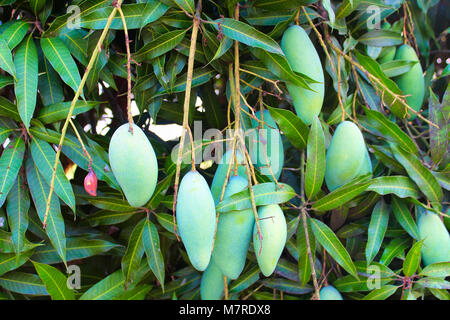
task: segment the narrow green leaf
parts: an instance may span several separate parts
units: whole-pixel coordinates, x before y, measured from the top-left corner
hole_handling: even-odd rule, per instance
[[[397,290],[399,286],[390,285],[386,285],[378,289],[376,289],[372,291],[367,295],[362,299],[364,300],[384,300],[388,298],[394,294]]]
[[[122,259],[121,265],[125,281],[125,288],[127,288],[135,279],[137,268],[141,261],[142,257],[144,253],[144,247],[143,238],[146,221],[146,219],[142,219],[135,227],[132,232],[129,238],[128,245],[125,253]]]
[[[421,251],[424,239],[420,241],[416,242],[412,247],[407,254],[403,264],[403,273],[406,277],[410,277],[414,275],[418,268],[420,264],[421,258]]]
[[[305,285],[309,282],[311,275],[311,266],[307,249],[306,235],[304,225],[301,220],[298,225],[297,232],[297,239],[298,261],[298,276],[301,284]],[[307,226],[308,236],[310,247],[310,251],[312,255],[314,262],[315,258],[316,245],[315,240],[311,226],[311,222],[307,218]]]
[[[46,57],[53,67],[58,73],[65,83],[70,86],[75,93],[79,87],[81,82],[81,78],[79,73],[78,68],[69,50],[61,39],[57,38],[41,38],[40,44],[43,51]]]
[[[17,80],[15,83],[15,91],[18,109],[20,116],[26,128],[28,129],[30,125],[30,121],[33,115],[36,105],[36,101],[38,82],[38,59],[37,50],[32,35],[29,36],[22,42],[16,50],[14,60]]]
[[[270,182],[266,183],[263,183],[253,186],[254,200],[257,206],[271,204],[285,203],[295,196],[295,192],[292,187],[286,184],[280,183],[279,182],[278,187],[275,183]],[[242,210],[247,209],[252,207],[251,202],[250,192],[248,188],[231,196],[225,199],[217,205],[216,210],[219,212],[223,213],[231,211]]]
[[[23,160],[25,149],[25,145],[23,139],[17,138],[9,143],[6,147],[2,154],[0,158],[0,207],[3,206],[7,196],[11,189],[15,181]]]
[[[379,47],[394,46],[399,45],[403,43],[403,39],[400,33],[394,31],[381,29],[379,30],[373,30],[369,31],[361,36],[357,41],[369,46]]]
[[[49,295],[44,285],[38,276],[34,274],[25,273],[21,272],[13,271],[15,272],[10,272],[0,277],[0,286],[9,291],[22,294],[29,295]]]
[[[307,149],[307,158],[305,176],[305,193],[308,199],[313,198],[318,193],[322,186],[325,173],[325,138],[320,120],[316,116],[313,120],[308,138]]]
[[[69,288],[67,284],[67,280],[66,276],[57,269],[51,266],[33,261],[33,264],[38,274],[45,286],[47,291],[51,295],[52,300],[75,300],[75,297],[73,289]]]
[[[394,238],[386,247],[381,257],[379,262],[385,266],[389,266],[393,259],[400,255],[408,246],[410,242],[410,238]]]
[[[22,250],[24,246],[25,237],[25,233],[28,228],[28,212],[30,205],[30,201],[27,188],[25,186],[25,182],[21,175],[18,175],[14,184],[11,190],[8,195],[7,200],[7,205],[6,209],[8,217],[8,221],[12,234],[11,238],[14,244],[16,254],[19,254]]]
[[[266,105],[266,107],[269,111],[274,120],[276,121],[280,129],[289,140],[292,144],[292,145],[301,150],[307,146],[307,142],[309,131],[308,126],[298,117],[295,114],[288,110],[277,108],[273,108]]]
[[[334,233],[328,226],[319,220],[311,218],[311,225],[314,235],[316,239],[325,249],[333,258],[336,262],[342,266],[347,272],[356,278],[358,278],[356,268],[348,252]]]
[[[450,262],[440,262],[438,263],[434,263],[427,266],[418,274],[421,276],[425,276],[437,278],[445,278],[449,276],[450,276]]]
[[[164,276],[165,278],[164,262],[160,247],[160,242],[158,232],[154,224],[147,219],[144,226],[142,242],[143,241],[144,248],[148,263],[151,269],[161,285],[164,292]]]
[[[7,43],[4,39],[0,34],[0,68],[4,70],[14,77],[15,77],[15,68],[13,63],[11,50],[9,48]]]
[[[58,103],[52,104],[44,107],[40,109],[36,117],[38,119],[44,124],[47,124],[66,119],[70,108],[71,102],[60,102]],[[76,102],[73,111],[73,116],[83,113],[92,109],[100,104],[100,102],[92,101],[80,101],[82,100]]]
[[[392,78],[403,74],[407,72],[411,69],[411,67],[418,63],[417,61],[403,60],[398,59],[400,60],[394,60],[386,62],[381,65],[381,67],[383,71],[386,75],[387,77]]]
[[[18,20],[13,23],[4,30],[2,34],[2,35],[5,41],[6,40],[10,50],[12,50],[22,41],[25,36],[27,32],[29,27],[29,23],[27,21],[23,20]]]
[[[387,229],[389,218],[389,211],[386,204],[382,198],[376,205],[373,210],[372,213],[368,231],[368,239],[365,251],[366,260],[368,265],[372,262],[379,250],[383,241],[385,233]]]
[[[176,4],[178,6],[183,10],[193,15],[195,11],[195,7],[194,0],[173,0]]]
[[[138,62],[146,60],[151,60],[173,49],[179,44],[186,34],[187,30],[177,30],[168,32],[158,37],[150,42],[146,44],[136,52],[133,58]]]
[[[31,151],[32,157],[39,171],[47,183],[50,185],[51,183],[53,171],[54,159],[56,155],[54,149],[47,143],[39,139],[33,138],[31,144]],[[68,180],[60,163],[58,163],[56,170],[56,174],[54,182],[54,191],[75,213],[75,197],[70,183]]]
[[[142,12],[141,24],[140,22],[141,27],[145,27],[144,26],[157,20],[166,13],[166,11],[170,8],[161,1],[153,0],[147,0],[145,8],[143,14]]]
[[[269,52],[275,53],[284,56],[284,54],[277,42],[272,39],[272,38],[243,22],[228,18],[214,20],[217,24],[213,26],[218,30],[219,30],[226,36],[232,39],[243,43],[249,46],[254,47],[260,48]]]
[[[420,240],[418,228],[405,202],[397,197],[392,197],[392,209],[395,216],[400,225],[416,240]]]
[[[403,176],[383,176],[371,180],[371,183],[367,190],[369,191],[373,191],[381,195],[394,194],[400,198],[408,198],[406,197],[416,198],[416,199],[420,197],[420,193],[416,185],[410,178]]]

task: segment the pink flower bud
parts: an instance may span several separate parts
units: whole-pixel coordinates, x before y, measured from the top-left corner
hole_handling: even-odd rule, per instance
[[[84,180],[84,187],[87,193],[93,196],[96,196],[97,184],[97,177],[93,170],[90,167],[89,171]]]

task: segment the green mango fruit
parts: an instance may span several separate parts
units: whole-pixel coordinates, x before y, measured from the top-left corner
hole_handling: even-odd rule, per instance
[[[249,151],[252,161],[256,161],[256,167],[260,170],[261,174],[265,175],[273,179],[272,174],[277,179],[280,177],[284,162],[284,150],[282,140],[276,123],[268,110],[264,110],[262,117],[260,111],[256,112],[255,115],[258,119],[264,121],[264,125],[252,119],[252,125],[256,130],[254,135],[249,135]]]
[[[297,114],[307,125],[311,124],[314,117],[319,115],[322,107],[324,96],[324,75],[320,58],[313,44],[304,29],[299,26],[295,25],[288,28],[284,33],[281,42],[281,47],[293,71],[304,74],[309,77],[318,82],[310,84],[311,90],[290,83],[286,83],[288,91],[293,100],[293,103]]]
[[[127,200],[131,206],[136,207],[144,206],[152,196],[156,186],[158,174],[158,165],[156,156],[152,146],[145,134],[139,127],[134,124],[132,125],[133,133],[129,131],[129,124],[127,123],[120,126],[114,133],[111,139],[109,147],[109,158],[111,169],[124,193]]]
[[[179,233],[187,252],[189,258],[195,269],[202,271],[206,269],[210,261],[213,246],[213,242],[216,225],[216,214],[214,201],[211,192],[207,183],[201,174],[196,171],[190,171],[182,178],[178,191],[176,207],[176,216]]]
[[[272,205],[266,205],[259,207],[258,212],[259,221],[262,237],[262,249],[261,246],[261,241],[257,229],[256,221],[253,228],[253,241],[254,249],[258,264],[261,271],[266,277],[270,276],[274,271],[286,243],[287,231],[286,221],[282,210],[279,205],[274,204]]]
[[[330,285],[323,287],[322,288],[319,293],[320,299],[321,300],[343,300],[343,299],[341,295],[337,289]]]
[[[213,261],[211,260],[208,266],[204,272],[201,279],[200,290],[200,295],[202,300],[219,300],[223,297],[224,291],[224,276],[221,271]]]
[[[245,265],[246,257],[249,245],[251,240],[254,221],[254,214],[252,209],[221,213],[219,217],[214,248],[212,255],[212,259],[222,272],[226,276],[231,279],[237,279],[241,273]],[[232,176],[229,180],[225,192],[224,199],[247,188],[248,184],[248,180],[238,176]]]
[[[335,131],[326,154],[325,182],[329,190],[332,191],[349,182],[353,179],[366,173],[372,172],[372,168],[369,155],[362,134],[359,129],[354,123],[347,121],[343,121],[338,126]]]
[[[229,165],[232,159],[232,150],[228,150],[222,157],[219,163],[212,181],[211,188],[211,192],[215,201],[216,206],[219,202],[222,191],[223,186],[225,182],[226,177]],[[247,179],[246,173],[246,169],[244,164],[244,157],[240,151],[236,149],[236,158],[239,164],[237,172],[239,176],[243,177]],[[234,168],[234,162],[232,168],[233,171]],[[232,170],[230,175],[234,173]]]
[[[406,44],[399,47],[396,52],[395,60],[405,60],[416,61],[418,62],[411,67],[409,71],[403,74],[393,78],[393,79],[397,84],[402,91],[404,95],[409,95],[406,97],[406,101],[410,107],[412,107],[415,111],[419,111],[422,105],[424,99],[425,87],[425,82],[422,68],[418,58],[414,49]],[[409,111],[407,112],[412,115],[409,119],[414,119],[416,115]]]
[[[450,236],[445,226],[437,214],[435,214],[429,211],[426,211],[419,216],[418,222],[419,236],[424,240],[421,251],[424,264],[427,265],[440,262],[450,262]]]

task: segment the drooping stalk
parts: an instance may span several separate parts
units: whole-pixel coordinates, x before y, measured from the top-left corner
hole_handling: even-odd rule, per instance
[[[100,37],[94,49],[79,86],[75,94],[70,106],[69,111],[63,126],[59,143],[55,158],[55,161],[53,167],[53,172],[51,180],[49,194],[47,199],[45,215],[43,221],[43,228],[46,229],[46,223],[50,206],[51,199],[54,189],[56,174],[57,165],[58,165],[62,147],[66,133],[68,125],[70,122],[76,103],[82,92],[89,73],[92,68],[95,61],[101,49],[103,42],[106,37],[107,33],[119,7],[121,6],[123,0],[117,0],[114,4],[114,8],[109,16],[105,27],[102,32]]]

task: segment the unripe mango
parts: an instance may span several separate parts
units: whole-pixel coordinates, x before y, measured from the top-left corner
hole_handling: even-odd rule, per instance
[[[213,245],[213,240],[216,224],[216,214],[214,201],[211,192],[207,183],[201,174],[196,171],[190,171],[182,178],[178,191],[176,207],[176,218],[180,236],[183,242],[190,260],[195,269],[202,271],[206,269],[210,261]]]
[[[124,193],[127,200],[131,206],[136,207],[144,206],[150,199],[155,189],[158,175],[158,165],[155,153],[151,144],[142,130],[134,124],[132,126],[133,132],[128,131],[130,128],[128,122],[119,127],[114,133],[111,139],[109,149],[109,159],[111,168],[113,173]]]
[[[381,64],[391,61],[394,59],[396,51],[396,47],[394,46],[390,46],[388,47],[383,47],[379,56],[378,57],[378,62]],[[391,25],[387,22],[383,22],[381,26],[382,29],[385,30],[389,30],[391,29]]]
[[[438,216],[438,215],[428,211],[423,213],[419,217],[418,222],[419,236],[424,240],[421,251],[424,264],[427,265],[440,262],[450,262],[450,236],[445,226]]]
[[[406,44],[399,47],[396,52],[395,60],[404,60],[417,61],[417,63],[413,65],[409,71],[405,73],[394,78],[393,79],[397,84],[402,91],[404,95],[409,95],[406,97],[406,101],[410,107],[412,107],[415,111],[419,111],[422,105],[424,97],[425,88],[423,71],[418,58],[414,49]],[[413,115],[409,118],[414,120],[415,116],[411,111],[407,112]]]
[[[219,203],[220,198],[223,186],[224,185],[229,165],[230,165],[233,155],[232,150],[228,150],[222,157],[218,166],[215,173],[211,186],[211,192],[216,205]],[[242,153],[238,150],[236,150],[236,158],[238,163],[239,163],[237,172],[239,176],[246,178],[246,173],[245,165],[242,164],[244,160]],[[234,170],[234,162],[233,162],[231,170]]]
[[[343,300],[342,296],[341,295],[337,289],[330,285],[329,285],[322,288],[319,293],[320,297],[320,300]]]
[[[251,240],[253,227],[255,219],[252,209],[246,209],[246,210],[226,212],[220,214],[218,223],[214,248],[212,255],[212,259],[222,272],[226,276],[231,279],[237,279],[241,273],[245,265],[246,257],[249,245]],[[247,188],[248,184],[248,180],[238,176],[232,176],[229,181],[225,190],[224,199]]]
[[[262,249],[261,246],[261,241],[257,229],[256,221],[253,228],[253,241],[254,249],[259,267],[262,273],[267,277],[271,275],[275,269],[286,242],[287,232],[287,227],[284,215],[279,205],[274,204],[272,205],[267,205],[259,207],[258,212],[259,221],[262,237]]]
[[[354,123],[347,121],[343,121],[337,127],[331,140],[326,156],[325,181],[329,190],[332,191],[354,179],[359,176],[372,171],[372,168],[364,139],[359,129]]]
[[[268,110],[264,110],[262,117],[260,111],[256,112],[255,115],[259,120],[264,121],[264,125],[252,119],[252,124],[256,130],[255,135],[249,137],[250,141],[249,152],[253,161],[256,159],[256,167],[260,170],[261,174],[268,176],[272,178],[272,173],[277,180],[281,174],[281,173],[284,162],[284,150],[281,137],[276,123]]]
[[[207,268],[203,274],[201,279],[200,290],[200,295],[202,300],[219,300],[222,298],[224,291],[224,277],[221,271],[213,261],[211,260]]]
[[[309,85],[314,91],[290,83],[286,83],[290,96],[292,97],[294,106],[297,114],[307,125],[311,124],[314,117],[319,115],[322,107],[324,96],[324,74],[319,56],[313,44],[304,29],[299,26],[295,25],[288,28],[284,33],[281,42],[281,47],[293,71],[305,74],[309,77],[318,82]]]

